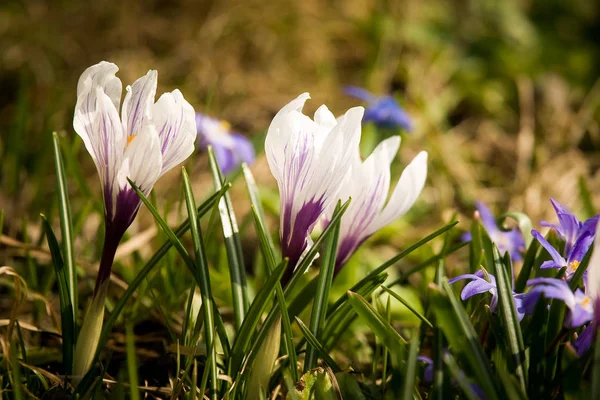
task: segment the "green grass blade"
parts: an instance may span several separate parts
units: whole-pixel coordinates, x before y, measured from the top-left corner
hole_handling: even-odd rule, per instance
[[[412,400],[415,390],[415,383],[417,364],[417,358],[419,350],[419,337],[418,330],[413,330],[411,337],[407,362],[405,373],[403,389],[403,393],[402,400]]]
[[[135,336],[133,331],[133,327],[132,323],[129,319],[125,324],[126,348],[127,367],[130,389],[130,395],[132,400],[139,400],[140,398],[138,378],[137,369],[138,367],[136,359]]]
[[[522,234],[525,241],[526,247],[530,246],[533,240],[533,237],[531,233],[533,226],[530,218],[525,214],[521,212],[516,212],[508,212],[501,215],[498,222],[499,225],[503,225],[502,224],[506,218],[511,218],[517,221],[519,230]]]
[[[447,345],[444,339],[443,333],[439,327],[436,320],[436,325],[433,334],[433,352],[434,376],[432,399],[441,400],[445,398],[445,381],[443,363],[442,358]],[[439,287],[441,287],[445,274],[445,263],[443,259],[438,262],[435,278],[435,284]]]
[[[480,345],[475,331],[463,306],[454,294],[446,279],[444,278],[441,289],[434,285],[430,285],[431,305],[436,318],[436,325],[444,331],[445,336],[453,350],[460,353],[465,359],[470,368],[471,373],[475,376],[478,384],[479,384],[489,400],[497,400],[501,398],[494,383],[493,375],[490,369],[490,362]]]
[[[338,243],[340,228],[340,221],[335,224],[333,234],[328,238],[325,248],[323,263],[320,268],[319,276],[316,294],[314,298],[310,324],[310,330],[314,337],[320,340],[328,305],[329,294],[334,276]],[[306,354],[304,368],[304,372],[314,369],[317,365],[317,349],[309,343]],[[335,209],[337,210],[342,206],[340,201]]]
[[[229,267],[235,324],[236,328],[240,327],[249,306],[246,275],[238,226],[229,193],[225,193],[225,195],[219,200],[218,207],[224,238]],[[213,149],[209,146],[208,150],[209,162],[213,178],[213,182],[216,190],[221,189],[224,181],[224,177],[217,162]]]
[[[302,333],[306,339],[309,344],[318,352],[321,357],[329,366],[335,373],[343,371],[338,364],[331,358],[328,353],[323,346],[306,325],[296,316],[296,321]]]
[[[246,163],[243,163],[242,166],[244,177],[251,201],[251,203],[254,207],[259,216],[261,221],[266,221],[264,211],[262,205],[258,188],[253,175],[250,169]],[[274,250],[276,248],[271,235],[267,235],[266,238],[268,241],[269,247]],[[265,232],[269,232],[265,224]]]
[[[75,323],[73,319],[73,305],[70,297],[67,272],[64,265],[59,244],[49,223],[44,215],[41,215],[43,229],[48,242],[54,267],[59,294],[61,321],[63,363],[66,375],[70,375],[72,373],[75,342]]]
[[[129,285],[118,301],[114,306],[112,312],[109,317],[104,323],[102,332],[100,337],[96,359],[98,356],[99,352],[104,346],[125,305],[148,275],[154,269],[173,246],[173,241],[168,241],[162,245],[144,266]],[[204,216],[208,211],[212,209],[218,199],[231,187],[227,185],[222,190],[211,195],[198,209],[198,217]],[[179,238],[188,231],[190,226],[189,219],[186,219],[174,232],[175,236]]]
[[[218,395],[217,391],[218,387],[218,372],[214,347],[212,343],[216,340],[214,334],[214,308],[210,306],[214,301],[211,290],[210,278],[202,236],[201,229],[198,220],[197,210],[192,189],[190,180],[185,168],[182,168],[182,172],[185,196],[195,256],[195,268],[196,278],[201,294],[203,303],[208,306],[203,307],[204,315],[205,340],[207,349],[212,349],[212,353],[209,354],[210,363],[208,366],[210,373],[209,377],[211,393],[211,398],[216,400]]]
[[[403,348],[407,341],[399,335],[387,321],[384,317],[383,317],[361,296],[356,293],[348,291],[348,302],[353,307],[356,312],[367,324],[372,330],[375,335],[380,339],[391,352],[395,367],[398,368],[402,359],[401,355]]]
[[[443,360],[449,371],[451,376],[452,376],[459,386],[468,400],[480,400],[480,397],[474,392],[471,383],[467,379],[454,358],[450,353],[445,353],[443,359]]]
[[[518,378],[522,390],[526,391],[527,385],[527,381],[525,373],[527,369],[525,358],[525,348],[519,321],[512,293],[512,287],[509,275],[510,264],[504,263],[496,246],[494,244],[493,253],[495,262],[496,278],[498,293],[498,313],[502,322],[502,326],[510,355],[507,359],[512,361],[509,365]]]
[[[234,379],[241,366],[243,359],[248,353],[248,349],[252,340],[253,334],[270,299],[272,298],[275,287],[279,282],[283,274],[287,267],[287,260],[284,260],[269,277],[252,302],[245,319],[237,334],[232,347],[230,355],[229,370],[229,375]]]
[[[388,293],[406,307],[416,316],[424,323],[430,328],[433,328],[433,324],[424,316],[420,313],[409,303],[404,299],[396,293],[391,290],[385,286],[381,285],[382,289]]]
[[[459,221],[455,221],[448,224],[410,246],[405,250],[401,252],[372,271],[368,274],[349,290],[356,293],[358,287],[366,281],[380,274],[406,256],[435,238],[439,236],[449,230],[453,228]]]
[[[527,281],[530,277],[535,264],[536,256],[540,246],[539,242],[537,241],[532,241],[527,250],[524,258],[522,267],[516,280],[514,289],[516,293],[521,293],[525,291]]]
[[[71,211],[66,178],[63,160],[60,148],[60,144],[57,132],[53,132],[53,143],[54,157],[57,180],[57,185],[59,201],[59,213],[61,228],[62,244],[64,267],[66,272],[69,295],[72,303],[73,321],[77,322],[77,310],[78,298],[76,274],[76,267],[74,249],[73,227]]]

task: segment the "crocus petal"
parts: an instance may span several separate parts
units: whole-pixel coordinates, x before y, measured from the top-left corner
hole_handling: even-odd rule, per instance
[[[90,137],[90,145],[95,157],[93,157],[97,167],[103,187],[106,215],[114,215],[114,209],[115,205],[114,198],[116,194],[116,184],[117,176],[122,160],[122,154],[125,143],[125,138],[122,129],[117,110],[111,100],[103,91],[100,87],[96,87],[97,111],[95,118],[93,131],[94,135]]]
[[[162,168],[161,175],[165,173],[188,158],[194,152],[194,143],[196,139],[196,132],[195,115],[193,107],[186,101],[178,89],[170,93],[164,93],[152,108],[152,117],[160,138],[162,158]]]
[[[480,279],[475,279],[470,282],[466,284],[461,293],[461,298],[463,301],[477,294],[481,294],[496,289],[495,285],[493,285],[483,279],[479,278]]]
[[[100,95],[107,96],[112,104],[112,108],[117,109],[119,104],[121,92],[121,82],[115,75],[119,68],[114,64],[104,61],[86,69],[79,79],[77,91],[77,103],[75,108],[73,125],[76,132],[82,139],[88,151],[95,162],[99,170],[98,163],[99,156],[97,147],[100,140],[98,136],[106,136],[105,130],[98,130],[96,126],[98,110],[98,99]],[[121,135],[119,130],[116,138],[112,139],[116,141],[120,140]],[[111,108],[107,106],[103,108],[105,113]],[[112,112],[110,119],[113,119]]]
[[[577,353],[580,357],[590,348],[595,336],[597,329],[597,325],[596,321],[592,321],[583,331],[579,336],[574,343],[575,348]]]
[[[121,115],[123,124],[124,131],[128,137],[138,135],[147,123],[150,118],[151,108],[154,102],[157,84],[157,72],[151,69],[146,75],[138,79],[130,86],[126,87],[127,93],[123,102]]]
[[[120,184],[122,188],[130,186],[125,178],[130,178],[140,189],[144,194],[148,194],[160,176],[162,168],[162,162],[160,141],[155,128],[153,125],[146,125],[142,130],[128,145],[125,151],[123,165],[119,175]]]
[[[546,250],[550,255],[556,264],[560,265],[561,267],[567,265],[566,261],[558,252],[537,230],[533,229],[531,233]]]
[[[372,121],[379,126],[391,128],[396,127],[402,128],[410,132],[413,128],[412,118],[403,110],[393,97],[389,96],[384,96],[372,102],[366,110],[363,121]]]
[[[388,224],[406,213],[412,206],[421,192],[424,186],[427,174],[427,152],[424,151],[419,153],[405,169],[402,174],[387,204],[372,227],[376,228],[369,233],[371,233],[375,230]]]

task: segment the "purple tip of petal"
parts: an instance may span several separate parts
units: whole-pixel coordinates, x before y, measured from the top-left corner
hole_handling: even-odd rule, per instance
[[[377,97],[365,89],[359,87],[353,86],[346,86],[343,88],[343,92],[348,95],[357,98],[366,102],[371,102],[376,101]]]

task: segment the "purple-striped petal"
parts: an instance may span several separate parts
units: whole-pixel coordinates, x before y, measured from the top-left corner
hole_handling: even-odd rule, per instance
[[[533,237],[537,239],[539,243],[543,246],[550,255],[556,264],[562,267],[567,265],[566,261],[558,252],[537,230],[533,229],[531,232]]]
[[[151,69],[146,75],[138,79],[130,86],[126,87],[127,93],[123,102],[121,116],[123,124],[123,129],[127,137],[138,135],[142,130],[145,125],[149,123],[157,87],[157,72]]]

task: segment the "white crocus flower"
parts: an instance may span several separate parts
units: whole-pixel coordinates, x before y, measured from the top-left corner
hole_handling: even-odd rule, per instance
[[[405,169],[389,199],[388,194],[390,187],[390,166],[399,148],[400,142],[400,136],[395,136],[382,141],[365,161],[361,163],[360,156],[356,153],[351,167],[346,175],[339,196],[343,199],[351,196],[352,200],[341,221],[336,268],[336,273],[364,241],[377,231],[403,215],[410,209],[423,189],[427,174],[427,153],[423,151],[419,153]],[[330,217],[334,209],[330,207],[326,216]]]
[[[309,244],[309,234],[325,210],[337,202],[344,176],[350,166],[352,158],[358,148],[361,131],[361,121],[364,111],[362,107],[352,108],[337,120],[324,104],[316,112],[313,120],[302,113],[303,105],[310,96],[304,93],[281,109],[274,118],[268,129],[265,145],[265,151],[270,169],[278,184],[280,195],[280,236],[283,255],[290,259],[290,267],[283,278],[284,283],[290,278],[294,268]]]
[[[185,160],[193,152],[196,133],[194,108],[184,99],[179,90],[163,94],[155,104],[157,72],[152,70],[126,88],[127,93],[120,108],[122,83],[114,74],[119,70],[115,64],[103,61],[85,70],[79,79],[73,125],[76,132],[82,139],[98,170],[103,189],[105,212],[105,238],[102,257],[93,297],[82,328],[76,348],[74,374],[81,376],[89,369],[97,346],[104,310],[104,299],[115,253],[122,236],[133,221],[139,209],[141,201],[126,179],[131,179],[145,195],[149,194],[156,181],[166,172]]]

